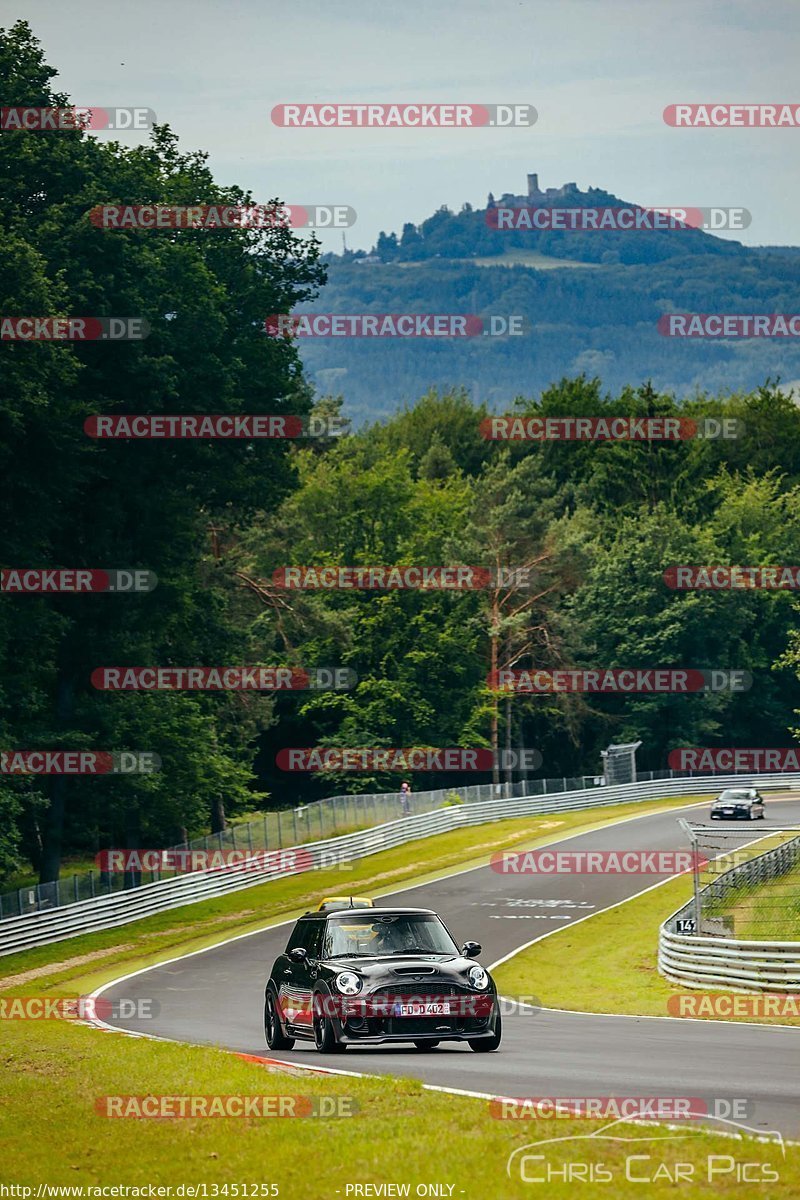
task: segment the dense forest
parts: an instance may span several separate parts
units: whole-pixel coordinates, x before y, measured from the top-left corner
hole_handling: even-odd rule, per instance
[[[657,382],[690,347],[643,334],[642,323],[661,308],[767,305],[790,312],[797,263],[777,256],[774,274],[736,253],[701,253],[647,265],[547,272],[501,269],[483,272],[475,309],[518,311],[534,298],[547,328],[537,351],[517,354],[513,338],[476,348],[428,346],[439,388],[419,387],[406,407],[384,417],[412,349],[401,345],[355,346],[339,384],[336,352],[313,346],[337,384],[314,393],[292,339],[266,336],[264,318],[311,305],[332,311],[325,289],[336,286],[340,312],[370,288],[370,309],[389,312],[422,305],[420,268],[334,266],[326,271],[317,244],[286,229],[102,231],[86,215],[97,203],[249,203],[248,193],[215,183],[202,153],[182,153],[169,127],[157,126],[148,145],[130,149],[77,132],[0,138],[0,310],[3,314],[133,316],[148,320],[151,336],[127,343],[3,342],[0,459],[6,567],[137,568],[156,572],[158,588],[140,595],[3,595],[0,599],[0,749],[140,749],[160,755],[159,773],[99,778],[0,776],[0,882],[31,861],[45,881],[57,877],[62,859],[114,844],[168,845],[256,807],[284,807],[335,792],[398,788],[394,774],[282,774],[274,760],[285,746],[527,746],[542,752],[541,775],[595,773],[608,742],[641,739],[640,767],[663,770],[672,747],[697,745],[782,746],[792,741],[800,663],[796,600],[787,591],[675,592],[662,577],[669,565],[800,563],[800,411],[776,383],[772,346],[691,347],[712,362],[731,354],[759,385],[680,402]],[[486,682],[491,666],[734,668],[752,672],[751,691],[687,695],[501,695]],[[97,691],[90,679],[97,666],[251,664],[351,668],[358,682],[350,689],[294,693]],[[93,414],[347,414],[360,407],[360,420],[340,436],[301,440],[97,440],[85,436],[84,421]],[[487,441],[480,428],[490,409],[532,415],[729,416],[742,423],[736,439],[604,443]],[[418,591],[288,591],[274,582],[282,567],[304,565],[532,566],[530,590]],[[22,105],[65,105],[27,25],[19,22],[0,43],[3,92]],[[463,311],[467,271],[432,264],[425,299],[432,311]],[[576,321],[615,338],[619,384],[611,389],[574,329]],[[415,788],[474,782],[473,777],[416,777]],[[495,404],[461,385],[471,370]]]

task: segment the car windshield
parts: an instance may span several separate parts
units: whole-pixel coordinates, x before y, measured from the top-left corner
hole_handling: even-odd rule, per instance
[[[744,790],[729,789],[722,792],[720,799],[722,801],[745,801],[750,799],[750,793]]]
[[[406,953],[437,954],[458,954],[458,949],[439,918],[433,915],[403,914],[377,916],[373,913],[328,922],[323,943],[322,957],[388,956]]]

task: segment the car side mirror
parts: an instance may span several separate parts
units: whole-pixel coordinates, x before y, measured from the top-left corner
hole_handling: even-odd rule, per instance
[[[463,946],[461,952],[464,957],[471,958],[475,958],[481,953],[482,949],[481,945],[474,941],[466,941]]]
[[[303,947],[295,947],[287,953],[290,960],[296,963],[300,963],[306,961],[308,957],[307,950]]]

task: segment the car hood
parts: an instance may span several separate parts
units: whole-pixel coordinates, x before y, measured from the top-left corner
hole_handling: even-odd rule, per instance
[[[427,979],[462,981],[468,969],[477,964],[475,960],[461,956],[449,957],[437,956],[399,955],[384,957],[357,956],[326,961],[323,966],[332,971],[353,970],[367,981],[384,982],[388,980],[400,982],[404,979],[416,982],[418,976],[420,982]]]

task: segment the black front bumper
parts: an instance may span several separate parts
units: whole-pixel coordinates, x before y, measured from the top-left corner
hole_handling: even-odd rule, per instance
[[[448,989],[437,989],[434,999],[451,1001],[454,1012],[431,1016],[402,1016],[392,1013],[379,1016],[343,1013],[337,1019],[337,1032],[341,1041],[350,1044],[377,1044],[392,1042],[456,1040],[464,1041],[494,1036],[499,1010],[499,1001],[495,993],[469,993]],[[370,1000],[380,1001],[384,998],[380,991],[371,996],[363,998],[368,1004]],[[415,991],[414,998],[423,1001],[429,998]]]
[[[473,1032],[457,1031],[418,1033],[405,1032],[401,1034],[362,1034],[343,1030],[339,1036],[341,1043],[348,1045],[376,1045],[392,1043],[457,1041],[469,1041],[494,1037],[494,1026],[487,1028],[485,1024],[481,1029]]]

